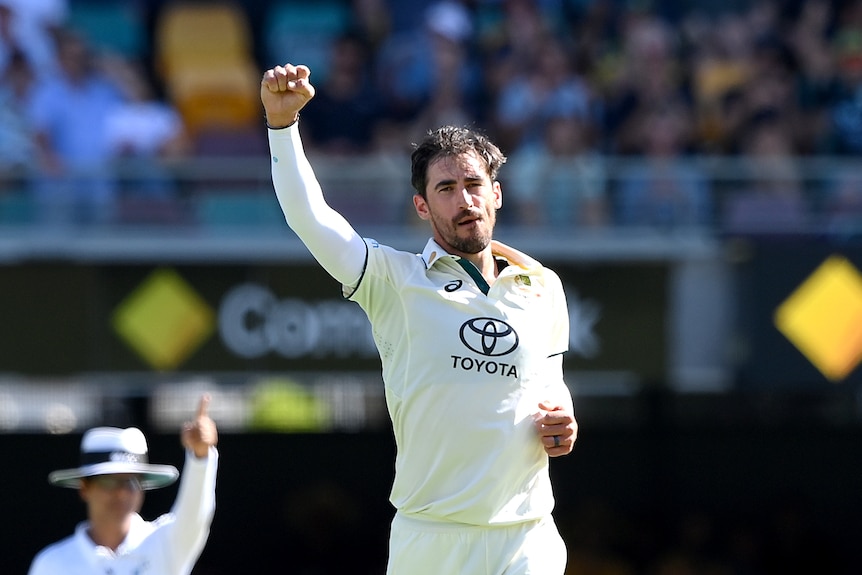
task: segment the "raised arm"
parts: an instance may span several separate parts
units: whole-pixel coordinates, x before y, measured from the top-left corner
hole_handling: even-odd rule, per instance
[[[218,438],[217,426],[208,413],[210,401],[210,394],[204,394],[201,398],[194,418],[182,425],[180,436],[186,455],[177,496],[171,511],[173,521],[165,525],[160,536],[165,563],[171,566],[172,572],[181,573],[189,572],[206,544],[215,510],[215,490],[219,456],[217,448]]]
[[[306,67],[286,64],[265,71],[261,84],[261,99],[267,120],[271,157],[272,178],[277,197],[288,224],[304,243],[315,258],[330,275],[344,285],[354,285],[360,278],[365,258],[366,244],[344,217],[326,203],[320,185],[304,152],[298,129],[299,111],[314,97],[315,89],[309,80],[310,70]]]

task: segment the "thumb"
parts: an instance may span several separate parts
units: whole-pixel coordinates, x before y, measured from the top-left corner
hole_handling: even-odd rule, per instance
[[[199,405],[196,414],[196,418],[208,417],[208,410],[211,399],[211,397],[208,393],[204,393],[200,399]]]
[[[562,406],[556,403],[549,400],[543,400],[538,403],[539,408],[545,411],[554,411],[562,409]]]

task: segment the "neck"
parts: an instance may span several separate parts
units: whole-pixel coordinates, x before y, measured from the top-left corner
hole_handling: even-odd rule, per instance
[[[122,523],[91,522],[87,533],[91,540],[97,545],[105,547],[115,551],[122,544],[129,532],[131,523],[131,517],[127,517]]]
[[[444,240],[440,233],[435,232],[433,239],[447,253],[451,255],[458,256],[472,263],[479,271],[488,284],[491,285],[495,280],[497,276],[497,271],[496,261],[492,249],[494,242],[490,241],[485,247],[478,252],[474,253],[467,253],[457,249],[452,245]]]
[[[493,284],[498,274],[497,264],[489,246],[488,248],[476,254],[457,254],[474,264],[489,285]]]

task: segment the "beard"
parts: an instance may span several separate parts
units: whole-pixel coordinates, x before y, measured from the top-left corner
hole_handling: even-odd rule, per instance
[[[468,254],[475,254],[484,250],[490,244],[496,217],[496,209],[484,213],[466,210],[448,222],[432,213],[432,220],[442,239],[453,249],[458,252]],[[470,230],[470,234],[465,237],[458,222],[470,215],[481,216]]]

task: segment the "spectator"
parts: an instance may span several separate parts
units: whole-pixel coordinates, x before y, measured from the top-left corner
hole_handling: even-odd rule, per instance
[[[55,36],[67,18],[68,8],[66,0],[0,0],[0,72],[8,65],[14,53],[21,52],[32,67],[39,74],[52,75],[58,68],[55,43]]]
[[[671,28],[663,21],[648,12],[632,12],[627,15],[624,25],[622,56],[623,60],[617,75],[606,96],[604,121],[608,137],[605,147],[607,151],[619,154],[637,153],[642,118],[656,108],[666,106],[675,108],[690,107],[691,98],[685,81],[685,72],[675,51],[678,39]]]
[[[490,57],[499,73],[492,70],[496,77],[495,82],[497,90],[502,87],[511,72],[535,60],[537,50],[544,39],[558,34],[553,23],[561,21],[561,13],[543,9],[542,3],[531,0],[500,0],[495,11],[496,16],[493,22],[482,24],[480,39],[483,51]]]
[[[748,145],[749,125],[764,117],[774,117],[791,129],[787,133],[791,147],[800,151],[805,131],[798,128],[801,124],[801,112],[799,104],[797,77],[797,61],[779,23],[775,7],[771,2],[753,3],[741,16],[743,28],[747,31],[742,40],[749,46],[740,55],[746,59],[748,71],[746,81],[733,92],[733,99],[728,109],[735,115],[728,124],[734,129],[727,133],[726,150],[733,154],[743,154]]]
[[[835,154],[846,155],[856,155],[862,152],[862,26],[858,29],[848,27],[840,31],[835,41],[838,71],[838,95],[831,110],[830,117],[832,130],[830,140],[827,146],[827,151]]]
[[[116,161],[118,181],[117,216],[120,222],[173,223],[182,217],[178,188],[170,170],[171,165],[188,156],[192,150],[192,143],[180,114],[171,104],[156,95],[155,89],[140,65],[120,57],[106,57],[103,61],[106,74],[121,90],[124,97],[123,101],[109,110],[105,122],[105,135],[110,161]]]
[[[351,4],[354,26],[354,33],[362,40],[370,54],[377,54],[383,44],[392,32],[392,16],[386,0],[351,0]]]
[[[561,116],[578,116],[590,124],[595,108],[593,97],[585,81],[574,73],[567,47],[558,39],[550,37],[543,40],[537,47],[535,59],[518,68],[498,94],[494,123],[500,139],[511,149],[536,144],[542,139],[542,135],[552,119]]]
[[[0,174],[21,173],[28,168],[36,152],[35,144],[32,130],[26,116],[35,86],[35,74],[22,52],[13,53],[0,81]]]
[[[595,0],[581,5],[570,2],[565,5],[569,12],[567,22],[570,37],[574,43],[574,50],[576,65],[582,73],[589,74],[592,79],[591,83],[599,89],[603,86],[603,81],[608,69],[613,67],[613,51],[620,42],[620,12],[625,8],[612,0]]]
[[[448,80],[437,76],[441,70],[449,70],[447,66],[438,64],[438,59],[451,57],[452,50],[447,47],[447,43],[458,43],[460,50],[470,50],[473,27],[469,13],[463,5],[453,0],[442,0],[431,5],[425,10],[423,24],[420,29],[410,29],[391,35],[377,55],[378,89],[382,95],[384,107],[389,119],[408,124],[414,122],[422,110],[428,105],[437,84]],[[460,60],[460,69],[449,72],[456,74],[451,87],[458,90],[457,101],[471,103],[477,97],[482,73],[471,56]]]
[[[779,115],[766,113],[752,121],[744,138],[746,144],[742,151],[751,161],[749,173],[744,174],[745,187],[730,196],[724,208],[724,231],[733,234],[781,234],[807,231],[810,216],[802,184],[802,179],[794,159],[796,152],[789,129],[781,120]]]
[[[372,73],[366,47],[357,36],[347,34],[339,37],[332,44],[327,76],[318,94],[317,105],[303,112],[309,120],[305,135],[309,150],[333,154],[350,155],[369,152],[372,143],[374,126],[380,115],[380,104],[369,78]]]
[[[115,193],[111,180],[106,175],[112,154],[106,131],[108,118],[123,101],[122,93],[98,67],[86,39],[73,31],[67,29],[58,38],[58,51],[61,67],[60,73],[47,84],[40,85],[31,102],[30,117],[36,133],[36,140],[40,153],[40,174],[36,183],[36,191],[43,219],[55,223],[107,223],[112,219],[115,206]]]
[[[705,226],[712,224],[711,193],[708,180],[703,172],[685,158],[685,152],[691,129],[690,113],[680,105],[668,105],[654,108],[644,115],[639,122],[635,140],[643,142],[642,146],[634,150],[638,157],[642,155],[642,160],[635,160],[620,172],[618,193],[617,222],[622,225],[670,229]]]
[[[819,153],[828,152],[830,127],[830,112],[834,104],[841,96],[841,88],[837,71],[837,55],[831,46],[831,39],[834,15],[831,3],[827,0],[807,0],[800,8],[799,16],[790,29],[788,41],[798,65],[798,94],[801,117],[800,142],[805,146],[800,150],[804,153]]]
[[[155,89],[140,65],[119,57],[111,57],[103,59],[104,69],[108,77],[122,91],[123,102],[111,109],[106,124],[106,136],[111,154],[116,157],[144,157],[170,159],[185,156],[191,151],[191,145],[184,124],[176,109],[164,100],[156,95]]]
[[[532,227],[540,226],[561,230],[566,230],[601,227],[607,223],[606,173],[603,161],[591,144],[590,123],[578,115],[561,115],[550,118],[542,140],[539,144],[525,146],[515,151],[510,157],[509,182],[518,223]]]
[[[7,222],[27,222],[33,219],[32,204],[27,188],[27,174],[31,168],[32,158],[37,154],[31,127],[26,117],[28,101],[32,94],[34,82],[34,74],[25,56],[19,52],[12,54],[9,64],[0,76],[0,224]]]
[[[753,55],[752,76],[745,88],[748,117],[753,119],[763,115],[772,115],[789,129],[787,135],[791,138],[790,145],[797,151],[802,140],[798,129],[800,114],[798,95],[797,63],[785,40],[778,35],[765,35],[757,40]]]
[[[2,0],[14,8],[23,18],[26,22],[35,24],[52,31],[59,30],[66,22],[69,15],[69,0]]]
[[[683,26],[691,49],[689,74],[692,82],[694,120],[698,142],[697,149],[704,152],[721,154],[730,151],[730,141],[737,136],[738,123],[742,120],[742,115],[735,113],[741,110],[739,97],[752,74],[750,61],[753,48],[748,26],[740,14],[728,13],[714,19],[693,15],[687,18]]]
[[[433,35],[431,46],[433,50],[432,64],[434,68],[433,73],[435,80],[430,87],[425,102],[419,109],[416,118],[413,122],[413,141],[419,140],[426,133],[430,126],[445,125],[465,126],[474,123],[477,118],[475,102],[471,101],[478,93],[465,90],[462,84],[465,70],[469,69],[472,65],[467,47],[464,43],[449,38],[441,34]]]

